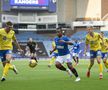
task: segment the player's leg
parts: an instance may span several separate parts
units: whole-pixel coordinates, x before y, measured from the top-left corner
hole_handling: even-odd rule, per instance
[[[74,59],[75,63],[77,62],[76,59],[75,55],[74,57],[73,55],[73,61]]]
[[[86,75],[88,76],[86,77],[90,77],[90,71],[92,67],[94,64],[94,60],[96,56],[95,53],[95,51],[90,50],[90,61]]]
[[[77,63],[76,57],[76,53],[73,53],[72,56],[74,57],[72,57],[75,63]]]
[[[37,60],[35,61],[38,62],[36,56],[35,51],[32,51],[31,54],[31,59]]]
[[[107,69],[108,69],[108,63],[107,58],[104,58],[103,61],[104,64]]]
[[[97,56],[96,60],[97,58],[97,62],[99,65],[99,78],[102,79],[103,77],[103,72],[102,74],[103,70],[103,67],[101,61],[101,51],[97,51]]]
[[[107,57],[107,53],[102,53],[102,59],[104,64],[107,69],[108,69],[108,64]]]
[[[4,68],[6,64],[6,60],[5,62],[3,58],[2,59],[2,64]]]
[[[9,69],[10,65],[10,61],[9,61],[11,56],[8,54],[6,55],[2,58],[3,63],[2,63],[4,67],[2,77],[1,81],[4,81],[6,76],[7,76]]]
[[[75,68],[73,67],[71,62],[68,62],[67,65],[68,67],[77,78],[78,76],[78,74]]]
[[[15,65],[13,65],[10,63],[12,56],[11,53],[8,53],[8,51],[5,51],[5,55],[4,55],[4,58],[3,58],[4,60],[3,59],[4,69],[3,69],[3,75],[2,75],[2,78],[1,81],[4,81],[6,76],[7,76],[9,69],[12,69],[17,74],[17,69],[16,69]],[[8,54],[7,53],[8,53]]]
[[[60,71],[65,71],[69,74],[70,78],[72,75],[72,71],[71,73],[70,69],[67,69],[62,65],[64,62],[65,57],[63,56],[58,56],[56,59],[55,65],[57,69],[62,70]]]
[[[57,69],[61,70],[62,71],[66,71],[66,69],[60,62],[56,61],[55,65]]]
[[[79,55],[80,54],[76,53],[76,65],[74,66],[78,65],[79,61]]]
[[[38,61],[37,56],[35,51],[33,54],[34,61],[35,60],[37,62],[38,62],[37,59]]]
[[[66,62],[68,67],[75,76],[76,78],[75,82],[76,81],[80,81],[79,75],[78,74],[75,68],[73,67],[72,62],[70,55],[69,53],[67,56],[66,54],[66,56],[65,60],[66,58],[65,62]]]
[[[54,57],[51,57],[51,60],[49,62],[48,67],[51,67],[54,62],[56,58],[57,57],[52,56]]]
[[[57,61],[55,63],[56,68],[62,71],[66,71],[69,75],[71,77],[72,77],[72,73],[70,69],[67,68],[67,69],[63,66],[61,62]]]
[[[73,53],[73,57],[72,57],[75,63],[74,67],[75,66],[77,65],[77,60],[76,53]]]
[[[94,58],[90,58],[90,63],[88,67],[87,74],[86,73],[87,77],[90,77],[90,71],[92,67],[94,64]]]
[[[56,52],[52,53],[50,57],[51,57],[51,60],[49,62],[48,67],[51,67],[54,62],[55,61],[57,56],[58,56],[58,53],[54,53]]]
[[[76,57],[77,65],[79,62],[79,56],[78,52]]]
[[[104,65],[106,68],[106,72],[108,72],[108,63],[107,58],[104,58],[103,61]]]
[[[66,71],[66,68],[62,65],[63,61],[63,56],[58,56],[56,59],[55,64],[56,68],[63,71]]]
[[[29,58],[34,59],[33,53],[31,51],[30,55],[31,57]]]

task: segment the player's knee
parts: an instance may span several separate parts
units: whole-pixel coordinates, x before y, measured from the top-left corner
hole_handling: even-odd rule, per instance
[[[101,60],[97,60],[97,63],[100,64],[101,62]]]
[[[68,63],[67,65],[69,69],[73,69],[72,63]]]
[[[58,62],[56,62],[55,65],[57,68],[61,67],[61,64]]]
[[[73,56],[73,59],[75,59],[75,56]]]
[[[94,65],[94,62],[91,62],[90,65]]]
[[[6,55],[6,60],[11,60],[12,56],[9,54],[10,55]]]
[[[5,67],[6,63],[7,62],[2,62],[3,67]]]
[[[103,63],[106,63],[106,60],[104,58]]]
[[[7,58],[6,63],[10,63],[10,61],[12,60],[8,59]]]

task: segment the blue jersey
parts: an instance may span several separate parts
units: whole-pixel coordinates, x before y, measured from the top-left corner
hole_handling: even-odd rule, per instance
[[[80,51],[80,47],[79,43],[74,43],[73,46],[73,52],[75,53],[79,53]]]
[[[61,56],[69,54],[70,52],[68,48],[68,44],[67,44],[63,42],[59,42],[59,40],[70,41],[68,37],[66,36],[62,36],[61,38],[57,37],[55,37],[54,42],[55,40],[56,47],[58,51],[58,55]]]

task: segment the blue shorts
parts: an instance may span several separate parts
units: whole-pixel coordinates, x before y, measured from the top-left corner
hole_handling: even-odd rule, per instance
[[[102,59],[104,59],[108,57],[108,53],[106,52],[107,53],[102,53]]]
[[[58,53],[53,52],[51,55],[51,57],[57,57],[58,55]]]
[[[6,61],[6,54],[12,54],[12,50],[0,50],[0,57],[2,62]]]
[[[100,50],[96,51],[90,50],[90,58],[97,58],[99,55],[101,58],[101,54],[102,55]]]

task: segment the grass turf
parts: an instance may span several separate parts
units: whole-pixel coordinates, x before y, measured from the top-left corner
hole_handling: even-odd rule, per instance
[[[86,60],[82,60],[76,68],[77,69],[79,74],[81,78],[81,81],[79,82],[75,82],[75,77],[70,78],[66,72],[62,72],[58,70],[53,66],[50,68],[47,67],[48,61],[39,61],[38,65],[34,68],[30,68],[28,65],[28,61],[26,60],[22,60],[24,61],[14,61],[13,63],[15,64],[19,71],[19,74],[17,75],[15,75],[13,71],[9,71],[9,73],[6,79],[8,79],[4,82],[0,82],[0,90],[103,90],[101,89],[107,90],[108,84],[108,73],[104,71],[104,77],[101,81],[99,78],[99,73],[98,66],[96,63],[92,69],[91,73],[91,77],[89,78],[86,77],[86,73],[88,65],[89,62]],[[0,63],[0,75],[2,75],[2,66]]]

